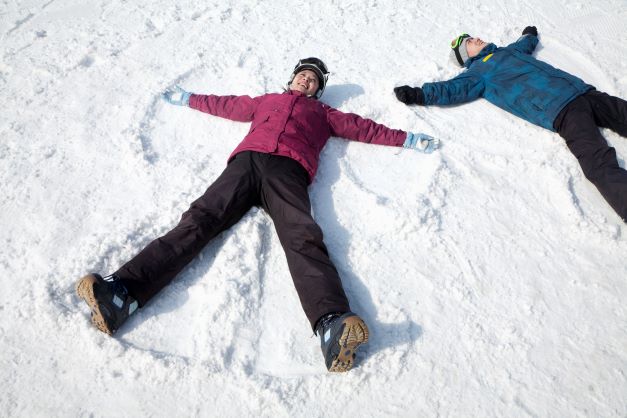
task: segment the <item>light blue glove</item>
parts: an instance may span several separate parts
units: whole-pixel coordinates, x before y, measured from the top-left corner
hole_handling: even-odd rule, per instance
[[[162,98],[169,103],[173,105],[185,106],[189,106],[189,99],[192,93],[186,91],[178,86],[176,86],[172,89],[167,90],[162,94]]]
[[[440,144],[440,140],[438,139],[422,133],[416,133],[408,132],[407,137],[402,147],[415,149],[424,153],[431,153],[438,148]]]

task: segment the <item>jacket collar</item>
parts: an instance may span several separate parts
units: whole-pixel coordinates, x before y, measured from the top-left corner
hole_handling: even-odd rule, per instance
[[[291,95],[303,97],[306,97],[316,99],[315,96],[308,96],[304,93],[301,92],[297,90],[293,90],[289,89],[284,93]]]
[[[466,61],[464,67],[469,68],[471,64],[477,60],[482,59],[486,56],[494,52],[498,47],[493,43],[490,43],[484,47],[477,56],[470,58]]]

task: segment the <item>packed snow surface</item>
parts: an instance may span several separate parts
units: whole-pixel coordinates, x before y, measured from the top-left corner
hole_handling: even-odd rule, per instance
[[[430,1],[361,0],[291,1],[1,0],[0,5],[0,223],[0,417],[166,417],[215,416],[320,417],[324,416],[627,417],[627,227],[588,181],[558,135],[525,122],[481,100],[465,105],[444,107],[408,107],[395,100],[394,86],[452,78],[461,71],[448,61],[448,45],[454,36],[464,31],[504,46],[516,40],[526,25],[537,25],[541,40],[535,56],[572,73],[612,95],[627,98],[627,4],[626,0]],[[260,209],[252,209],[241,222],[212,241],[188,268],[111,339],[90,325],[87,306],[74,294],[74,282],[87,272],[111,273],[155,238],[173,228],[182,213],[224,169],[228,157],[250,126],[163,103],[159,93],[176,85],[197,93],[256,95],[281,91],[299,57],[322,57],[332,73],[322,101],[345,112],[353,112],[395,128],[438,136],[443,148],[432,155],[332,138],[322,152],[319,173],[310,188],[314,213],[354,308],[370,326],[371,339],[360,352],[357,367],[345,374],[328,374],[310,326],[301,308],[271,218]],[[627,157],[627,139],[604,129],[623,166]]]

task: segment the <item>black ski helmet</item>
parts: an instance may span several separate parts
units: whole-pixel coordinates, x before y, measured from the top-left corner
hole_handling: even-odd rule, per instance
[[[315,57],[311,57],[309,58],[301,59],[294,68],[294,69],[287,84],[288,90],[294,78],[300,71],[305,70],[310,70],[314,72],[318,78],[319,82],[319,87],[315,94],[316,98],[319,99],[322,95],[326,86],[327,81],[329,72],[326,66],[323,61]]]

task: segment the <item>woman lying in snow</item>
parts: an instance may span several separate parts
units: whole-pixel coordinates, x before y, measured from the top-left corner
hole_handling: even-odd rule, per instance
[[[308,188],[317,170],[320,152],[331,135],[368,143],[410,148],[429,153],[438,147],[439,141],[429,136],[392,129],[354,114],[341,112],[319,101],[327,83],[328,71],[323,62],[315,57],[299,60],[290,77],[287,90],[282,93],[265,94],[259,97],[202,95],[189,93],[179,88],[164,93],[164,99],[172,104],[186,106],[217,116],[243,122],[251,122],[250,131],[231,155],[224,171],[207,190],[182,216],[180,223],[169,232],[155,240],[113,274],[105,278],[95,273],[81,278],[76,286],[78,295],[86,301],[92,312],[92,322],[102,331],[112,335],[138,308],[143,306],[173,279],[216,235],[236,224],[251,207],[258,206],[264,209],[272,218],[303,308],[315,333],[319,335],[327,369],[334,372],[347,371],[353,366],[356,349],[368,340],[368,328],[362,319],[351,310],[338,273],[329,257],[321,229],[312,218]]]

